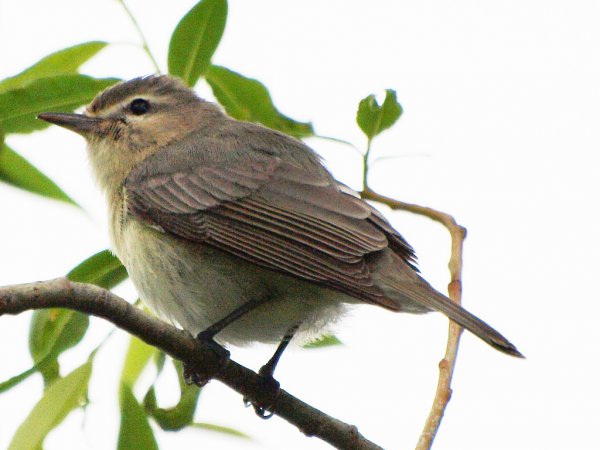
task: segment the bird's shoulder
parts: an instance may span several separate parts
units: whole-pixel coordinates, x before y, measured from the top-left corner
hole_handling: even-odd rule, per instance
[[[163,207],[172,212],[190,212],[214,206],[224,201],[236,200],[262,190],[268,190],[269,185],[277,186],[286,185],[285,191],[293,190],[295,186],[311,186],[315,188],[328,188],[328,195],[341,194],[336,181],[323,165],[317,154],[309,147],[297,139],[259,125],[229,119],[205,131],[201,128],[189,134],[184,138],[160,149],[148,157],[126,177],[124,184],[129,199],[135,200],[143,197],[158,206],[157,197],[163,197]],[[175,197],[188,203],[187,207],[178,208],[172,205]],[[315,194],[306,191],[305,195]]]
[[[243,167],[270,172],[279,166],[283,162],[311,172],[326,179],[331,179],[331,176],[323,166],[317,154],[304,143],[294,138],[261,125],[224,118],[223,121],[208,128],[200,127],[183,138],[159,149],[148,157],[129,174],[125,182],[130,185],[141,180],[157,176],[200,171],[204,168],[233,167]],[[256,164],[263,162],[266,167],[257,167]]]

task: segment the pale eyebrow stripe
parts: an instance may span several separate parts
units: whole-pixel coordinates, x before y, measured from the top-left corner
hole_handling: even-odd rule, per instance
[[[153,95],[146,95],[137,93],[139,94],[133,94],[116,103],[113,104],[109,107],[95,113],[93,113],[88,109],[89,105],[86,108],[86,114],[97,117],[104,117],[109,116],[114,113],[120,110],[129,103],[133,100],[137,98],[142,98],[147,100],[151,103],[158,103],[160,98],[160,97]]]

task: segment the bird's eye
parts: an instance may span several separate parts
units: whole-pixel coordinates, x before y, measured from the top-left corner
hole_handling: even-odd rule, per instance
[[[131,112],[135,115],[142,115],[149,111],[150,107],[150,103],[146,100],[141,98],[136,98],[130,103],[129,108]]]

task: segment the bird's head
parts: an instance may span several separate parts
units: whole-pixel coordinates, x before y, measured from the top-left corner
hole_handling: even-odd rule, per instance
[[[120,184],[130,171],[142,161],[159,150],[184,138],[191,132],[205,130],[210,133],[211,126],[225,118],[219,107],[199,98],[194,91],[175,78],[164,75],[141,77],[119,83],[98,94],[82,114],[42,113],[38,118],[78,133],[87,140],[90,158],[97,177],[102,187],[107,189]]]

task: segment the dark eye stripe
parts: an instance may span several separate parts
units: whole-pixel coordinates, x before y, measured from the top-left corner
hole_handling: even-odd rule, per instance
[[[137,115],[142,115],[146,113],[150,110],[150,105],[149,101],[146,100],[141,98],[136,98],[130,103],[129,108],[132,114]]]

